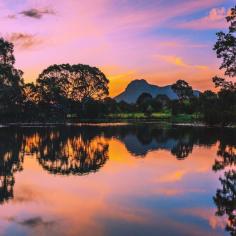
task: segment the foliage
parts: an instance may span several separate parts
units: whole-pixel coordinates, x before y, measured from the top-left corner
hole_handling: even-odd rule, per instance
[[[213,82],[216,88],[220,88],[220,90],[217,97],[207,98],[213,102],[208,104],[208,108],[204,105],[203,113],[204,111],[205,120],[209,123],[220,123],[224,125],[230,124],[236,122],[236,82],[229,81],[223,78],[222,78],[216,76],[213,78]],[[217,35],[218,38],[216,43],[214,46],[214,50],[216,51],[217,57],[223,60],[220,69],[224,69],[224,75],[231,77],[236,77],[236,40],[235,36],[236,30],[236,7],[232,8],[230,14],[226,17],[226,21],[230,23],[229,28],[227,33],[222,32],[218,32]]]
[[[193,96],[193,91],[191,86],[189,86],[189,85],[186,81],[182,80],[178,80],[176,83],[171,86],[172,90],[176,93],[178,97],[181,101],[185,99],[188,99]]]
[[[105,97],[109,94],[108,89],[108,80],[104,74],[96,67],[91,67],[88,65],[78,64],[76,65],[63,64],[59,65],[54,65],[50,66],[42,72],[39,76],[37,80],[37,84],[41,100],[47,103],[52,104],[62,104],[66,101],[73,101],[84,102],[90,99],[98,100]]]
[[[0,111],[3,116],[9,116],[16,115],[17,112],[20,112],[20,107],[22,103],[23,99],[23,88],[24,82],[22,77],[24,73],[20,70],[19,70],[14,67],[15,62],[15,58],[13,54],[14,50],[14,48],[13,44],[6,41],[2,38],[0,38]]]
[[[229,29],[227,33],[222,32],[222,31],[217,33],[217,37],[218,37],[216,44],[214,46],[214,50],[216,51],[217,57],[223,59],[223,61],[220,67],[220,69],[225,69],[225,75],[228,76],[232,77],[236,76],[236,40],[235,36],[236,28],[236,5],[235,7],[231,9],[231,13],[230,15],[226,17],[227,22],[231,23],[230,24]]]

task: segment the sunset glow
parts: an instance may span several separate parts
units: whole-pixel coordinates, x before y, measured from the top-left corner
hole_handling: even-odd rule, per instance
[[[219,62],[212,50],[216,38],[215,33],[226,28],[225,17],[235,1],[231,0],[208,0],[204,1],[186,0],[161,1],[157,0],[140,1],[126,0],[119,1],[97,0],[80,1],[76,0],[62,0],[58,1],[52,0],[29,0],[11,1],[0,0],[1,13],[0,18],[1,36],[10,40],[15,44],[16,63],[18,68],[24,71],[25,82],[34,81],[42,70],[51,64],[68,63],[78,63],[87,64],[99,67],[106,75],[110,81],[110,93],[112,97],[123,90],[130,81],[134,79],[144,78],[151,83],[159,85],[169,84],[181,78],[189,82],[194,88],[202,90],[214,88],[210,78],[218,73]]]

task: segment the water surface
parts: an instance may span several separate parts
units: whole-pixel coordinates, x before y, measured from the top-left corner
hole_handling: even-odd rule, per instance
[[[120,124],[63,126],[59,127],[16,127],[0,129],[0,235],[6,236],[19,235],[64,235],[68,236],[81,235],[202,235],[236,235],[236,131],[232,129],[192,128],[171,126],[165,127],[154,124]]]

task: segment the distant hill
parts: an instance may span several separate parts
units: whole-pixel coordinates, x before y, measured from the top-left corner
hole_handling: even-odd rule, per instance
[[[171,85],[164,86],[162,87],[155,85],[149,84],[146,80],[142,79],[140,80],[133,80],[133,81],[129,83],[124,92],[123,92],[114,98],[116,101],[121,102],[119,101],[124,101],[128,103],[135,103],[140,95],[145,92],[148,93],[149,93],[154,97],[158,95],[167,95],[171,100],[176,99],[177,99],[177,97],[176,93],[172,90]],[[194,90],[194,94],[195,96],[199,96],[200,91]]]

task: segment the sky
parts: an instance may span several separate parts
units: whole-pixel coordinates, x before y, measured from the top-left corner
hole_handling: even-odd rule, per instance
[[[236,0],[108,0],[0,0],[0,36],[14,43],[15,47],[16,67],[24,71],[24,78],[26,82],[35,81],[42,70],[53,64],[69,63],[74,64],[87,64],[100,68],[110,81],[110,95],[114,96],[123,91],[129,82],[135,79],[145,79],[150,83],[161,86],[174,83],[177,79],[183,79],[190,83],[195,89],[204,90],[214,88],[211,77],[223,74],[218,70],[220,63],[212,49],[216,39],[216,32],[227,29],[227,24],[225,20],[230,8],[236,4]]]

